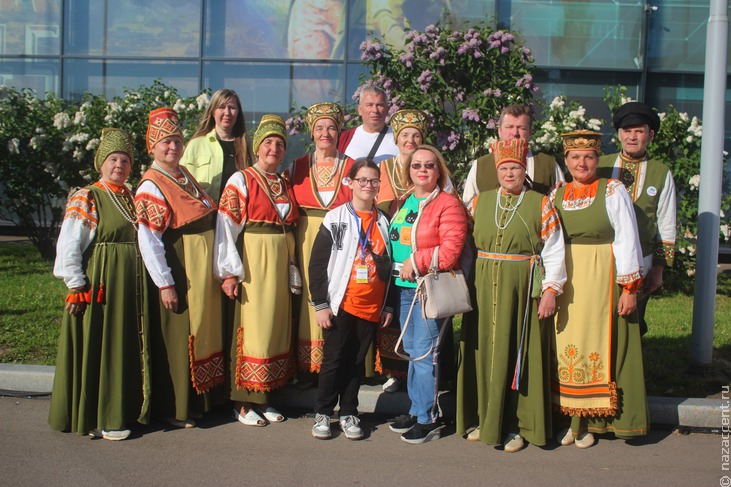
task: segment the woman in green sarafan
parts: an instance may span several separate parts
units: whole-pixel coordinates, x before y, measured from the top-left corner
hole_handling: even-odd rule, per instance
[[[54,274],[63,279],[69,290],[61,326],[49,419],[49,425],[55,430],[95,435],[110,440],[123,440],[129,436],[131,422],[148,423],[149,370],[145,345],[147,337],[145,299],[146,275],[137,244],[137,225],[132,195],[125,183],[130,173],[133,160],[133,144],[129,135],[120,129],[104,129],[95,158],[95,168],[101,175],[99,181],[75,192],[69,200],[58,240]]]
[[[549,358],[552,317],[556,310],[556,298],[566,281],[563,238],[557,212],[546,196],[525,187],[527,144],[523,138],[496,142],[493,147],[500,188],[480,194],[471,201],[477,258],[471,281],[473,311],[465,314],[462,325],[457,397],[457,433],[464,434],[473,427],[466,439],[490,444],[503,444],[505,452],[517,452],[525,446],[525,441],[541,447],[551,435],[549,376]],[[537,272],[543,263],[545,273]]]

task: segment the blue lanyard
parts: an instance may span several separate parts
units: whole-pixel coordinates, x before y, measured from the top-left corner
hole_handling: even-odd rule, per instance
[[[369,240],[370,235],[376,218],[376,215],[373,216],[366,232],[364,233],[362,230],[360,220],[355,209],[351,206],[353,215],[355,219],[356,225],[358,232],[359,244],[361,251],[361,264],[365,264],[365,254],[366,246]]]

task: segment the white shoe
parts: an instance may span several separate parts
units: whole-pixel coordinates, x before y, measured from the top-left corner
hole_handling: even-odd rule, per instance
[[[475,428],[466,436],[467,441],[473,442],[477,442],[480,441],[480,430],[479,426]]]
[[[339,422],[342,430],[346,438],[352,440],[358,440],[363,438],[364,434],[363,430],[359,424],[359,418],[353,415],[347,415],[339,419],[341,420]]]
[[[523,438],[519,434],[511,433],[506,436],[504,443],[504,451],[510,453],[517,452],[523,449],[525,445]]]
[[[575,440],[575,445],[579,448],[584,449],[589,448],[595,444],[595,439],[592,433],[587,432],[579,435]]]
[[[395,377],[391,377],[384,383],[382,387],[383,391],[389,393],[396,392],[399,388],[401,384],[401,380]]]
[[[89,433],[89,436],[96,437],[100,437],[107,440],[114,441],[118,441],[127,439],[131,433],[131,431],[127,429],[121,430],[101,430],[95,429]]]
[[[315,418],[315,422],[312,428],[312,437],[319,439],[327,439],[331,437],[330,417],[327,415],[317,413]]]
[[[563,430],[557,435],[556,440],[558,442],[563,446],[567,446],[573,444],[575,440],[572,430],[568,428]]]

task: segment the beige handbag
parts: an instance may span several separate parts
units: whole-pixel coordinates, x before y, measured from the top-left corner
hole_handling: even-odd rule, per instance
[[[472,311],[468,288],[462,270],[438,271],[438,245],[433,252],[429,270],[427,274],[417,279],[417,293],[420,297],[422,314],[425,319],[435,319],[444,318],[467,312]]]

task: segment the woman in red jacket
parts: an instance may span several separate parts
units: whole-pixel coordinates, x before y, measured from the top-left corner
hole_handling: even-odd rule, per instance
[[[419,444],[440,437],[437,402],[439,357],[445,319],[424,319],[419,310],[418,298],[409,322],[405,323],[416,292],[416,278],[428,272],[434,250],[438,246],[438,270],[443,271],[459,267],[459,259],[467,234],[467,215],[458,197],[443,191],[449,179],[449,172],[442,156],[435,147],[420,144],[412,155],[410,161],[405,167],[404,179],[412,188],[398,200],[400,207],[391,223],[389,234],[393,252],[395,285],[400,313],[404,349],[412,358],[427,357],[409,362],[408,379],[408,391],[412,404],[408,415],[399,416],[390,426],[391,430],[402,434],[402,439],[408,443]]]

